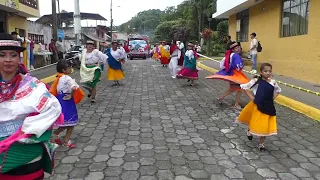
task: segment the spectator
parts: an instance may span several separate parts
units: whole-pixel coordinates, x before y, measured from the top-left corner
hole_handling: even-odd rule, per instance
[[[66,49],[63,40],[62,42],[62,38],[59,38],[59,42],[58,40],[55,45],[56,45],[56,48],[58,52],[58,56],[59,60],[63,59],[64,57],[63,58],[65,51],[66,53]]]
[[[256,37],[256,33],[252,33],[251,35],[250,33],[251,41],[250,48],[249,52],[251,57],[252,65],[252,69],[251,73],[256,74],[257,72],[257,56],[258,52],[257,49],[258,45],[258,41]]]
[[[51,43],[49,45],[49,51],[52,53],[51,58],[51,63],[53,63],[57,62],[57,52],[58,54],[57,49],[55,44],[55,40],[53,39],[51,39]]]

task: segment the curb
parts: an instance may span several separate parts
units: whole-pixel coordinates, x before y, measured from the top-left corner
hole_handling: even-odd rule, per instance
[[[275,100],[275,102],[283,106],[287,107],[308,117],[314,120],[319,121],[320,121],[320,110],[311,106],[308,105],[295,100],[287,97],[280,94]],[[218,72],[219,71],[215,69],[205,65],[200,62],[197,62],[197,66],[202,69],[206,70],[206,71],[214,73]]]
[[[53,75],[39,80],[42,82],[47,84],[51,83],[55,80],[56,76],[56,74]],[[74,70],[73,68],[71,74],[75,71]]]

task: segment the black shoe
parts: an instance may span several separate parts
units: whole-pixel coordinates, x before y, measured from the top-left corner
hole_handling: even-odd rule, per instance
[[[249,141],[253,140],[253,138],[252,134],[249,133],[249,129],[247,132],[247,136],[248,140],[251,140]]]
[[[88,94],[87,97],[90,98],[91,96],[91,94]]]

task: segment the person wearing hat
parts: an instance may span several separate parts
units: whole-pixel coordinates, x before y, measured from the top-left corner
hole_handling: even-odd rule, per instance
[[[227,96],[234,92],[236,92],[236,101],[233,107],[239,109],[241,109],[240,103],[240,99],[242,91],[240,85],[241,84],[245,84],[249,82],[250,81],[243,72],[242,70],[244,66],[243,60],[242,59],[240,55],[241,51],[241,48],[238,43],[233,41],[230,45],[228,50],[226,51],[225,56],[221,63],[221,70],[215,74],[205,77],[208,79],[218,79],[223,80],[229,82],[229,88],[221,97],[217,99],[220,104],[222,104],[223,99]]]
[[[61,106],[58,100],[48,92],[47,86],[36,78],[29,75],[24,65],[20,63],[20,53],[26,50],[20,46],[19,42],[14,40],[10,34],[0,34],[0,84],[1,88],[0,99],[0,111],[1,115],[0,122],[0,163],[1,161],[0,176],[0,180],[23,179],[44,179],[44,172],[52,173],[53,169],[54,152],[57,145],[50,143],[50,138],[52,134],[52,125],[59,119],[61,119]]]
[[[116,83],[113,85],[117,86],[120,85],[119,81],[125,78],[124,73],[122,69],[122,65],[125,61],[124,53],[118,47],[118,42],[113,40],[111,50],[107,53],[108,59],[108,70],[107,77],[109,81],[113,81]]]
[[[190,86],[194,86],[194,80],[197,80],[198,78],[198,71],[196,67],[196,61],[198,57],[198,56],[194,49],[194,44],[190,42],[189,44],[188,42],[188,49],[185,54],[184,61],[184,66],[177,74],[177,78],[184,79],[188,79],[188,82],[192,81],[191,82]]]
[[[86,47],[83,51],[81,57],[81,65],[80,70],[81,82],[84,83],[84,88],[88,90],[89,92],[88,97],[91,98],[91,102],[94,103],[96,102],[96,98],[97,86],[98,82],[100,81],[102,68],[101,67],[102,64],[105,64],[108,57],[100,51],[96,49],[94,45],[95,44],[93,41],[89,40],[86,43]]]

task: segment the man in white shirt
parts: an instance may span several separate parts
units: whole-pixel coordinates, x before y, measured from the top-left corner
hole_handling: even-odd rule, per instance
[[[258,40],[256,38],[256,33],[252,33],[251,35],[250,33],[251,41],[250,48],[249,52],[251,57],[252,65],[252,69],[251,73],[256,74],[257,72],[257,56],[258,52],[257,50],[258,44]]]
[[[178,60],[179,60],[181,55],[181,51],[177,45],[176,46],[176,42],[174,39],[171,43],[170,52],[171,59],[169,64],[169,68],[173,79],[174,78],[175,79],[177,75],[178,69]]]
[[[66,51],[66,50],[63,40],[62,42],[62,38],[59,38],[59,41],[55,42],[57,43],[55,44],[58,52],[58,56],[59,60],[63,59],[64,57],[63,56]]]

